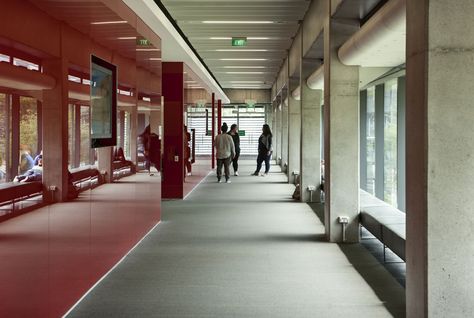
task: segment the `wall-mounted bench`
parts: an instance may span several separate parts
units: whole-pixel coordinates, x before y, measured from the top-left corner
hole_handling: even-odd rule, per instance
[[[4,221],[4,220],[29,211],[43,204],[43,187],[41,182],[38,181],[34,182],[9,182],[0,184],[0,221]]]
[[[83,191],[97,186],[103,183],[101,174],[96,167],[92,166],[85,166],[77,168],[70,169],[71,175],[71,181],[78,191]]]
[[[401,259],[405,260],[406,223],[406,214],[368,193],[366,191],[360,190],[360,223],[379,240],[384,244],[384,257],[385,255],[385,247],[387,247],[400,257]]]
[[[112,163],[113,173],[113,179],[115,180],[133,174],[136,170],[135,166],[132,162],[128,161],[115,161]]]

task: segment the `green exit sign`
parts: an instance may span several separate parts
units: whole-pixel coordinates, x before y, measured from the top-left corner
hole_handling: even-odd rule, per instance
[[[245,37],[233,37],[232,40],[232,46],[246,46],[247,42],[247,38]]]
[[[247,136],[245,134],[245,130],[239,130],[238,132],[239,136]]]
[[[142,38],[137,38],[136,41],[136,45],[139,46],[151,46],[152,44],[148,39]]]

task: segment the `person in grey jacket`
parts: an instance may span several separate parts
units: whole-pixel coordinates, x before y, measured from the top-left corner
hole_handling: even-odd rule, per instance
[[[217,135],[215,139],[215,143],[217,162],[217,178],[219,183],[221,182],[222,170],[222,165],[224,168],[226,183],[230,183],[230,171],[229,167],[231,162],[235,155],[235,148],[234,143],[231,136],[227,134],[228,127],[226,123],[224,123],[221,128],[221,134]]]
[[[258,148],[257,167],[255,171],[252,175],[257,176],[259,175],[260,171],[263,161],[265,161],[265,173],[260,175],[265,176],[268,174],[270,167],[270,161],[273,149],[272,146],[272,134],[270,128],[268,124],[264,124],[262,128],[262,134],[259,138]]]

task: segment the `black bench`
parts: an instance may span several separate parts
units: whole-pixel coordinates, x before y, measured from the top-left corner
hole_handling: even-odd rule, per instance
[[[102,177],[99,171],[96,167],[92,166],[86,166],[82,167],[76,168],[70,170],[71,175],[70,178],[70,182],[75,186],[78,191],[83,191],[90,188],[100,185],[103,181]]]
[[[9,182],[0,184],[0,221],[1,221],[26,212],[38,207],[44,203],[43,196],[43,187],[42,182],[36,181],[34,182]]]
[[[384,244],[384,257],[385,255],[385,247],[387,247],[405,261],[406,222],[406,215],[401,211],[379,199],[368,193],[366,191],[360,190],[360,223],[379,240]]]
[[[135,173],[136,171],[135,165],[130,161],[113,161],[112,165],[113,171],[113,179],[115,180]]]

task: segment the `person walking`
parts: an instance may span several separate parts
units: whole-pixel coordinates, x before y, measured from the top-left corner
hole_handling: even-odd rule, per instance
[[[231,136],[234,143],[235,151],[235,155],[233,159],[232,158],[232,163],[234,172],[234,176],[238,176],[238,161],[240,154],[240,139],[238,131],[238,127],[237,124],[233,124],[232,123],[230,132],[228,134]]]
[[[230,176],[230,170],[229,168],[231,160],[235,157],[235,147],[231,136],[227,134],[228,127],[226,123],[223,123],[221,130],[221,134],[217,135],[215,139],[215,143],[217,162],[217,178],[219,183],[221,182],[222,170],[222,165],[224,168],[226,183],[231,183]]]
[[[263,161],[265,161],[265,173],[260,176],[267,176],[270,168],[270,161],[273,149],[272,148],[272,134],[270,128],[268,124],[264,124],[262,128],[262,135],[259,137],[258,146],[257,167],[255,171],[252,175],[257,176],[259,175]]]

